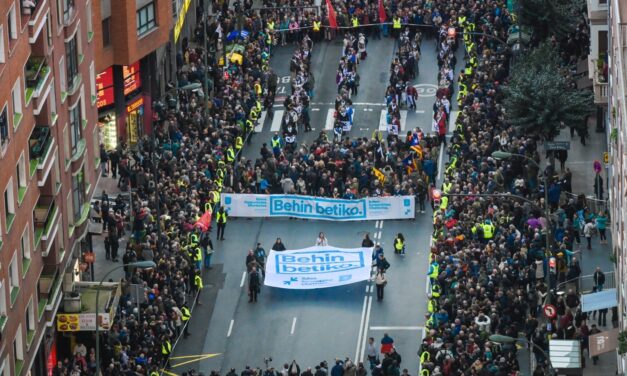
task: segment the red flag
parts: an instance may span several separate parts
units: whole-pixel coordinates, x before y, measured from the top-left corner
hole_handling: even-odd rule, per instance
[[[329,24],[332,29],[337,29],[337,25],[336,14],[330,0],[326,0],[326,4],[328,13],[329,20]]]
[[[380,22],[382,23],[386,21],[386,14],[383,3],[383,0],[379,0],[378,3],[379,21]]]
[[[196,222],[194,226],[200,228],[202,232],[206,232],[207,231],[211,228],[212,212],[213,211],[209,210],[202,215],[200,219]]]

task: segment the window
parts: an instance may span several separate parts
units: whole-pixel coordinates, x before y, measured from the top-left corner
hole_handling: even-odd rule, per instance
[[[65,65],[65,61],[64,57],[61,57],[59,61],[59,75],[60,87],[62,92],[66,92],[67,90],[67,81]],[[63,93],[61,97],[61,101],[63,104],[64,100]]]
[[[2,25],[0,25],[0,63],[5,63],[5,46],[4,29]]]
[[[13,352],[15,365],[16,369],[16,373],[20,374],[23,366],[24,357],[23,350],[22,326],[20,325],[16,333],[15,337],[13,341]]]
[[[7,232],[9,232],[12,225],[15,214],[15,207],[14,188],[14,184],[12,178],[11,178],[4,192],[5,220],[7,228]]]
[[[9,370],[7,370],[6,362],[6,358],[5,358],[0,365],[0,376],[9,376]]]
[[[106,47],[110,45],[110,17],[108,17],[102,20],[102,31],[103,47]]]
[[[53,34],[52,36],[52,31],[50,19],[50,14],[48,13],[46,17],[46,25],[47,43],[48,47],[52,47],[53,39],[52,40]]]
[[[154,2],[151,2],[145,6],[141,8],[137,11],[137,35],[141,36],[156,27],[155,14]]]
[[[7,16],[7,22],[10,40],[16,40],[18,37],[18,28],[16,15],[16,11],[14,6],[12,6]]]
[[[18,77],[14,85],[12,92],[13,111],[14,117],[14,122],[13,126],[16,127],[18,126],[21,119],[22,111],[22,89],[20,77]]]
[[[25,316],[25,320],[27,333],[31,332],[36,330],[35,318],[33,305],[33,301],[32,296],[26,308]]]
[[[81,168],[81,171],[76,175],[72,177],[72,204],[74,219],[75,223],[81,216],[82,207],[84,203],[85,199],[85,191],[84,172]]]
[[[18,264],[16,258],[14,254],[9,267],[9,288],[11,296],[11,303],[13,304],[15,300],[17,293],[19,289],[19,284],[20,280],[18,270]]]
[[[90,35],[93,34],[92,14],[92,5],[91,1],[87,3],[86,16],[87,29],[88,37],[88,41],[92,41]]]
[[[8,129],[8,118],[7,111],[8,113],[7,105],[5,105],[2,111],[2,113],[0,113],[0,146],[5,146],[8,142],[9,138]]]
[[[22,235],[21,240],[21,247],[22,259],[25,260],[30,260],[31,258],[31,247],[29,229],[28,223]]]
[[[67,88],[71,87],[73,83],[75,77],[78,73],[78,58],[77,43],[76,36],[69,41],[65,44],[66,52],[66,57],[67,63],[66,61],[67,71],[67,80],[68,84]]]
[[[7,313],[7,300],[6,287],[1,278],[0,281],[0,330],[1,330],[5,322],[2,322],[3,317],[6,321]],[[1,372],[0,375],[2,375]]]
[[[26,187],[27,183],[24,152],[22,153],[19,158],[18,163],[16,167],[18,183],[18,188],[22,187]]]
[[[70,141],[68,129],[67,124],[63,130],[64,150],[65,157],[66,163],[68,163],[71,157],[70,152]]]
[[[95,98],[97,98],[96,85],[96,81],[95,66],[94,61],[92,61],[89,68],[90,76],[90,90],[91,102],[95,104]]]
[[[66,24],[70,22],[72,18],[74,10],[74,0],[63,0],[63,20]]]
[[[72,204],[72,192],[68,192],[66,199],[66,204],[68,224],[72,225],[75,223],[74,216],[74,212]],[[70,230],[70,226],[68,226],[68,231]]]
[[[75,107],[69,111],[69,115],[71,147],[72,153],[73,155],[77,150],[78,144],[82,137],[81,130],[82,132],[81,117],[81,108],[80,103],[77,103]]]

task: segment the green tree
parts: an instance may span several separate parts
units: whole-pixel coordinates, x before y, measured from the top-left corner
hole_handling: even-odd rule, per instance
[[[517,10],[518,24],[529,27],[533,32],[535,40],[541,41],[553,36],[561,39],[574,30],[576,22],[580,20],[582,7],[581,0],[517,0],[518,7]]]
[[[551,140],[559,134],[562,121],[565,125],[581,129],[586,126],[585,118],[594,111],[593,102],[593,93],[589,90],[577,90],[572,83],[567,71],[561,68],[558,54],[551,44],[544,42],[530,52],[515,63],[512,69],[509,85],[505,88],[505,106],[510,123],[525,133],[539,136],[545,140]]]

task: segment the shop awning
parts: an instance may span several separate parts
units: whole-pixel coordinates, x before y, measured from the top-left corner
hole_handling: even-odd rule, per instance
[[[610,308],[617,306],[617,290],[613,288],[594,293],[586,294],[582,295],[581,302],[582,312],[588,312],[597,310],[601,309]]]

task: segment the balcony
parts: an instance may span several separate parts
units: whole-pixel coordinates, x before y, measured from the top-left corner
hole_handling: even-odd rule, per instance
[[[50,127],[38,125],[34,129],[29,140],[30,166],[29,165],[30,174],[33,175],[36,169],[38,172],[38,186],[43,187],[52,168],[56,147],[55,140],[50,133]]]
[[[42,253],[42,257],[47,257],[50,250],[51,243],[53,242],[58,226],[59,210],[54,200],[54,196],[40,196],[40,197],[34,209],[33,218],[35,230],[35,247],[37,248],[43,240]]]
[[[64,102],[66,97],[70,96],[70,97],[75,95],[75,94],[79,93],[79,88],[82,82],[82,77],[81,73],[76,73],[72,78],[71,76],[70,80],[67,85],[66,91],[62,91],[61,95],[62,97],[62,102]]]
[[[22,16],[28,18],[29,34],[29,42],[34,43],[45,25],[46,19],[46,11],[48,8],[48,0],[21,0]]]
[[[595,105],[607,105],[608,103],[609,86],[607,76],[607,72],[605,72],[602,61],[600,64],[598,60],[594,60],[592,65],[594,66],[593,80],[594,100]]]
[[[59,272],[58,265],[44,265],[43,270],[39,278],[38,285],[39,283],[39,302],[45,301],[46,302],[43,308],[45,311],[52,312],[52,314],[49,318],[54,318],[54,312],[59,305],[62,297],[61,290],[63,278],[63,274]],[[39,314],[43,316],[43,314],[40,310]]]
[[[69,8],[64,12],[63,17],[63,25],[65,28],[65,36],[67,37],[71,36],[74,32],[74,28],[70,28],[71,25],[74,24],[77,18],[78,13],[76,7],[72,3]]]
[[[41,56],[31,56],[28,60],[25,66],[25,82],[26,80],[25,101],[28,106],[32,98],[38,98],[45,94],[47,86],[50,86],[51,80],[49,79],[51,75],[51,70],[46,61],[45,57]],[[42,103],[38,103],[39,107]]]

